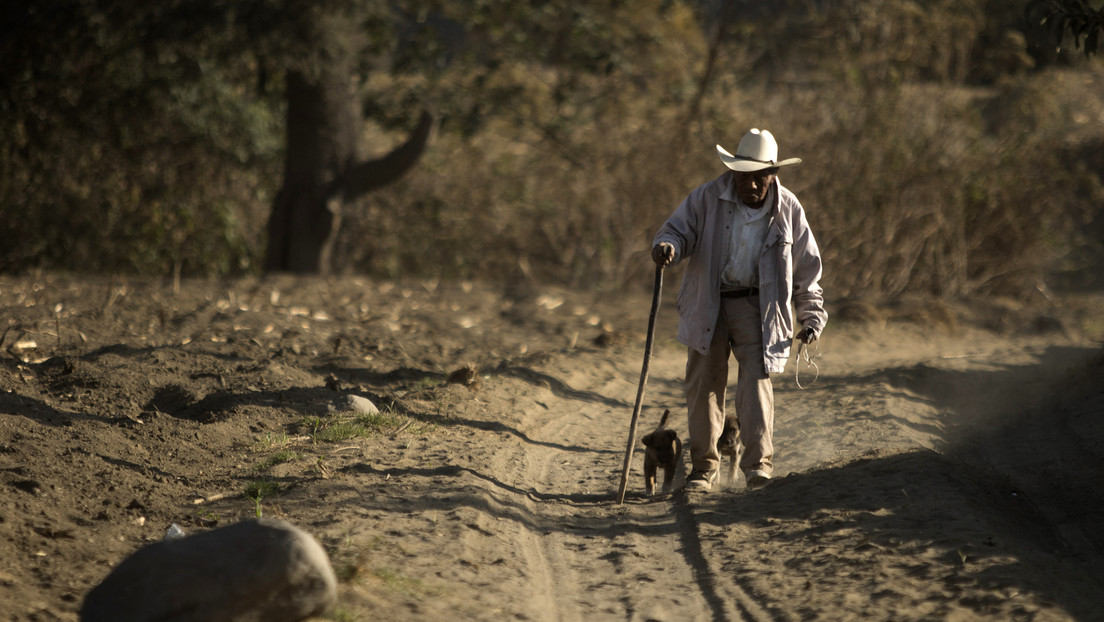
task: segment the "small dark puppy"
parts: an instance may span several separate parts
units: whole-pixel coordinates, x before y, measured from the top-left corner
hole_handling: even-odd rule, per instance
[[[737,465],[740,451],[739,426],[737,417],[726,415],[721,435],[717,442],[717,448],[722,460],[722,466],[724,466],[724,458],[728,458],[727,468],[722,469],[723,476],[722,481],[731,487],[735,482]]]
[[[650,496],[655,494],[657,472],[657,468],[663,468],[664,472],[663,483],[663,493],[671,492],[674,477],[679,465],[682,452],[682,444],[676,431],[665,427],[669,414],[669,409],[665,409],[658,426],[650,433],[644,436],[642,441],[645,446],[644,468],[646,493]]]

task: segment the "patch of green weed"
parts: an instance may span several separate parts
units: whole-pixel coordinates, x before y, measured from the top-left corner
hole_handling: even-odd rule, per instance
[[[197,513],[197,518],[200,523],[211,525],[219,523],[221,520],[220,514],[207,510],[199,510]]]
[[[360,572],[360,568],[357,564],[351,563],[346,563],[342,564],[335,564],[334,566],[335,576],[338,582],[345,583],[350,582],[358,576]]]
[[[421,597],[427,595],[430,591],[421,580],[402,574],[394,570],[387,568],[378,568],[372,571],[372,575],[380,581],[389,590],[409,596],[414,597]]]
[[[286,434],[279,434],[265,433],[254,445],[255,451],[264,451],[279,447],[286,447],[290,441]]]
[[[279,495],[280,487],[278,483],[267,480],[254,480],[247,483],[244,492],[244,496],[254,502],[256,517],[261,518],[263,513],[262,510],[262,500]]]
[[[328,417],[314,416],[307,416],[300,420],[298,424],[298,427],[308,434],[313,436],[320,429],[324,426]]]
[[[282,450],[273,454],[267,458],[255,464],[252,469],[256,472],[263,472],[277,465],[298,460],[304,456],[294,451],[288,450]]]
[[[389,409],[374,413],[339,413],[321,417],[307,417],[300,421],[300,428],[317,442],[336,442],[353,438],[359,438],[385,434],[399,428],[404,419]]]
[[[359,414],[355,417],[354,421],[372,432],[381,433],[388,432],[397,428],[401,425],[402,421],[401,417],[392,413],[380,411],[376,413],[367,413]]]
[[[337,421],[319,428],[312,436],[316,441],[329,442],[335,442],[352,438],[368,436],[368,430],[362,425],[354,421]]]
[[[352,611],[342,607],[336,607],[325,617],[336,622],[354,622],[359,619]]]

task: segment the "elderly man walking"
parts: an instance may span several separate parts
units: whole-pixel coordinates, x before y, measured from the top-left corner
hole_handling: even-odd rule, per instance
[[[717,144],[717,152],[729,171],[693,190],[662,226],[653,240],[652,258],[659,266],[688,261],[677,303],[679,315],[678,340],[688,347],[685,382],[692,467],[685,489],[709,491],[716,482],[720,457],[716,446],[724,425],[730,350],[739,365],[735,391],[735,409],[744,451],[738,463],[750,488],[768,483],[773,473],[774,394],[770,375],[783,373],[794,337],[794,311],[803,328],[796,337],[808,345],[819,337],[827,321],[820,284],[822,265],[819,250],[801,205],[794,194],[779,183],[778,169],[800,163],[799,157],[778,161],[778,145],[770,132],[753,128],[741,140],[734,156]]]

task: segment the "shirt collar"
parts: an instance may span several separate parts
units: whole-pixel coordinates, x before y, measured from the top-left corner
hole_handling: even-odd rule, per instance
[[[772,212],[774,190],[772,185],[768,192],[763,206],[758,209],[752,209],[744,204],[742,201],[738,201],[738,205],[744,213],[748,223],[757,221],[767,217]]]

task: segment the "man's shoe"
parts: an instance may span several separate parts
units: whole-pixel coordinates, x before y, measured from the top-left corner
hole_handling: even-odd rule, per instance
[[[713,470],[709,471],[700,469],[693,469],[686,480],[685,489],[689,491],[710,491],[718,475],[718,470]]]
[[[757,488],[766,485],[771,479],[771,474],[763,470],[753,470],[746,473],[747,485],[750,488]]]

